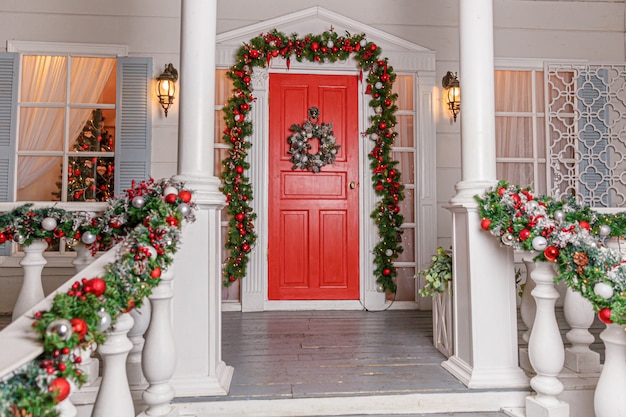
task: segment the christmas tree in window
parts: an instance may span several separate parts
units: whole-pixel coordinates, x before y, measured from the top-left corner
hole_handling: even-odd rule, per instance
[[[67,201],[106,201],[114,195],[114,156],[93,155],[98,152],[114,152],[114,140],[104,126],[104,120],[101,109],[97,109],[92,112],[91,118],[85,124],[72,146],[71,151],[78,153],[89,153],[89,156],[69,156],[68,160]],[[60,199],[62,183],[57,181],[58,192],[52,194]]]

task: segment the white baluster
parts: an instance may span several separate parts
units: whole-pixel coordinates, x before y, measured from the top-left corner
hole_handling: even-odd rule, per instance
[[[597,372],[601,371],[600,356],[597,352],[592,351],[589,347],[595,340],[594,336],[588,331],[593,323],[595,316],[591,303],[579,293],[567,287],[564,302],[564,310],[565,318],[571,330],[567,331],[566,338],[572,345],[565,350],[565,366],[570,369],[576,372]]]
[[[149,327],[146,333],[142,359],[143,372],[149,384],[148,388],[143,394],[143,398],[148,407],[139,417],[170,416],[178,416],[178,409],[171,404],[175,394],[174,390],[169,381],[175,372],[176,362],[175,344],[171,321],[171,301],[173,297],[172,282],[174,275],[172,264],[162,275],[162,280],[149,297],[152,304],[152,316]]]
[[[623,398],[626,391],[626,334],[623,326],[615,324],[607,324],[606,329],[601,332],[600,337],[603,341],[605,346],[605,362],[598,381],[594,397],[594,409],[596,417],[621,417],[626,415],[626,403]]]
[[[108,331],[105,343],[99,346],[98,350],[103,360],[103,371],[101,383],[91,417],[135,417],[134,407],[126,373],[126,360],[129,352],[132,348],[132,344],[126,335],[133,325],[133,320],[130,314],[121,314],[112,329]]]
[[[522,335],[523,341],[527,343],[529,342],[536,311],[536,305],[535,300],[532,295],[532,290],[536,287],[535,283],[531,278],[531,273],[536,267],[533,259],[537,253],[532,251],[525,254],[522,259],[526,268],[526,278],[521,298],[520,309],[520,316],[527,329]],[[533,371],[528,355],[528,347],[524,347],[519,349],[519,356],[520,366],[527,371]]]
[[[129,340],[133,343],[133,347],[130,351],[126,365],[127,373],[130,386],[136,388],[147,388],[147,382],[142,371],[142,353],[144,345],[144,335],[150,323],[151,313],[151,304],[149,299],[145,299],[142,305],[139,309],[133,309],[130,313],[134,321],[134,325],[128,334]]]
[[[20,291],[13,311],[12,320],[15,320],[22,315],[27,312],[44,298],[44,293],[41,278],[41,274],[44,266],[47,262],[43,255],[43,253],[49,245],[45,240],[35,240],[28,246],[24,246],[23,249],[25,255],[20,264],[22,266],[24,273],[22,286]]]
[[[76,272],[79,272],[92,263],[94,259],[90,249],[88,249],[84,243],[80,242],[74,247],[75,253],[76,251],[76,256],[72,262],[74,266]]]
[[[536,391],[536,395],[526,397],[526,417],[569,417],[569,405],[555,397],[563,391],[564,387],[557,377],[562,369],[564,362],[564,345],[558,327],[555,312],[555,304],[559,294],[555,287],[553,280],[556,274],[554,264],[546,262],[537,262],[530,276],[537,286],[531,291],[536,303],[536,314],[529,341],[529,356],[531,364],[537,375],[530,380],[531,387]]]
[[[99,360],[92,356],[97,348],[97,344],[93,343],[88,346],[84,348],[80,348],[75,350],[76,356],[81,356],[81,362],[78,367],[82,373],[87,379],[84,385],[89,386],[93,385],[97,380],[99,376]]]

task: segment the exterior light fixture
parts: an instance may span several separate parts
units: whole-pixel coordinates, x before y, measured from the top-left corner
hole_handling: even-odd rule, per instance
[[[165,70],[157,77],[157,83],[156,90],[159,101],[165,112],[165,117],[167,117],[169,107],[173,104],[176,92],[176,82],[178,79],[178,72],[174,67],[172,63],[170,63],[165,66]]]
[[[460,110],[460,86],[457,74],[452,72],[448,71],[442,80],[442,85],[447,94],[447,101],[448,107],[452,114],[454,122],[456,122],[457,116]]]

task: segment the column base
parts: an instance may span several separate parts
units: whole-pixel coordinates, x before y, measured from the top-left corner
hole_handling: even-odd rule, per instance
[[[569,417],[569,404],[559,401],[549,405],[547,405],[539,401],[536,396],[528,396],[526,399],[526,417]]]
[[[228,394],[234,371],[233,367],[226,365],[222,360],[217,367],[215,377],[208,376],[193,378],[173,378],[171,381],[176,393],[176,398],[185,397],[224,396]]]
[[[455,354],[446,361],[442,363],[442,367],[449,372],[469,388],[485,389],[490,388],[529,388],[529,379],[519,367],[507,368],[478,370],[474,369],[468,364],[457,356]]]
[[[600,355],[596,352],[590,350],[586,352],[575,352],[570,349],[572,348],[565,348],[565,359],[564,366],[573,371],[579,373],[599,373],[602,368],[600,362]]]

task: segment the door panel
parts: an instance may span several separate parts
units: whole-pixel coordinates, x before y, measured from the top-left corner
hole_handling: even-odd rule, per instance
[[[269,239],[268,256],[269,272],[268,295],[270,300],[335,300],[359,298],[359,245],[358,188],[350,189],[350,182],[358,183],[358,111],[357,76],[272,74],[270,78],[269,151]],[[291,134],[289,128],[294,124],[302,124],[307,118],[308,109],[313,106],[320,108],[319,123],[332,123],[334,135],[339,146],[335,163],[324,166],[319,173],[291,169],[288,138]],[[310,153],[316,153],[319,141],[312,138]]]

